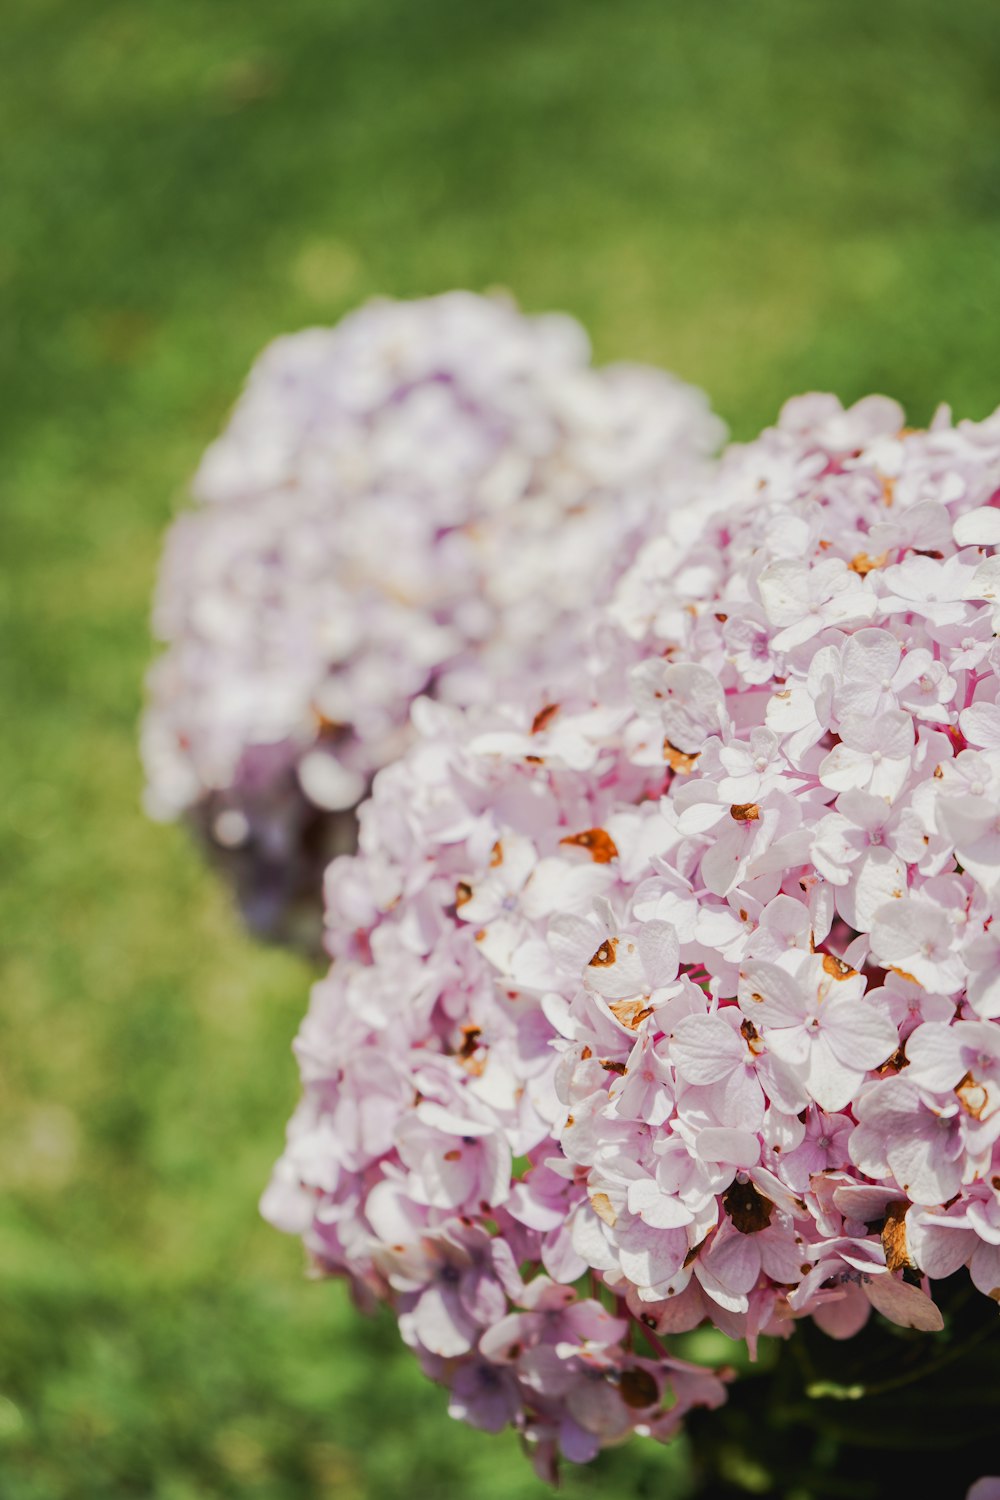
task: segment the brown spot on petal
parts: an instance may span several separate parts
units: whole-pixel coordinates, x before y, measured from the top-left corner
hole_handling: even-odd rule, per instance
[[[835,955],[827,953],[823,955],[822,966],[825,972],[838,980],[843,980],[856,975],[858,971],[853,968],[844,961]]]
[[[694,1246],[690,1248],[685,1257],[683,1264],[684,1269],[690,1266],[699,1255],[701,1250],[707,1242],[709,1236],[706,1235],[703,1239]]]
[[[618,849],[608,833],[602,828],[592,828],[577,834],[564,837],[560,840],[561,844],[579,847],[588,851],[594,863],[605,864],[618,857]]]
[[[663,742],[663,758],[675,773],[686,775],[691,773],[699,756],[700,752],[688,753],[681,751],[666,738]]]
[[[455,902],[456,907],[460,908],[472,898],[473,892],[471,885],[465,881],[459,881],[456,886]]]
[[[490,865],[494,868],[502,864],[504,856],[503,847],[501,841],[497,840],[494,844],[491,853]]]
[[[768,1227],[774,1208],[773,1202],[762,1195],[751,1182],[744,1183],[734,1182],[723,1197],[723,1206],[737,1231],[743,1234],[757,1233]]]
[[[800,1273],[804,1276],[809,1274],[813,1268],[812,1263],[808,1262],[800,1264]]]
[[[760,816],[759,806],[755,803],[735,804],[730,807],[730,815],[736,822],[746,822],[758,820]]]
[[[760,1039],[760,1035],[754,1024],[747,1018],[741,1022],[740,1031],[752,1055],[758,1055],[763,1049],[763,1044]]]
[[[476,1055],[486,1050],[481,1041],[481,1028],[473,1024],[466,1024],[461,1027],[462,1041],[456,1055],[470,1076],[479,1077],[485,1072],[486,1062],[485,1057]]]
[[[590,1196],[590,1202],[594,1211],[608,1226],[613,1228],[617,1221],[617,1214],[608,1196],[603,1193],[595,1193]]]
[[[636,1030],[652,1013],[652,1008],[639,999],[609,1002],[609,1008],[621,1024],[632,1030]]]
[[[588,967],[606,967],[615,964],[618,944],[618,938],[609,938],[602,943],[589,962]]]
[[[939,779],[943,779],[944,773],[943,766],[940,764],[935,767],[933,774],[934,778]]]
[[[603,1069],[609,1072],[615,1073],[619,1076],[624,1076],[627,1070],[625,1063],[611,1059],[601,1059],[600,1064]]]
[[[987,1090],[973,1078],[972,1074],[967,1072],[954,1090],[963,1109],[971,1116],[977,1120],[981,1119],[988,1100]]]
[[[622,1399],[627,1406],[634,1409],[646,1408],[656,1403],[659,1399],[659,1389],[655,1379],[650,1372],[640,1368],[631,1368],[623,1371],[620,1378],[619,1389]]]
[[[555,703],[551,703],[546,705],[535,714],[531,727],[531,733],[536,734],[545,729],[557,713],[560,705]]]
[[[723,623],[727,622],[729,616],[725,613],[716,612],[714,617],[718,622]]]
[[[588,1046],[584,1046],[581,1052],[581,1060],[587,1060],[593,1056],[592,1049]]]
[[[848,565],[849,569],[863,577],[871,571],[876,570],[884,566],[888,558],[888,553],[884,552],[874,558],[862,550],[853,557]]]
[[[456,1148],[448,1151],[443,1154],[443,1160],[450,1162],[455,1162],[461,1159],[461,1150]]]
[[[462,1041],[458,1054],[462,1059],[469,1057],[479,1046],[481,1035],[481,1028],[477,1025],[468,1023],[461,1026]]]
[[[348,726],[342,722],[331,719],[315,706],[311,704],[311,713],[315,723],[318,739],[326,741],[336,739]]]
[[[990,1299],[1000,1303],[1000,1287],[994,1287],[988,1294]]]
[[[914,1263],[908,1251],[906,1232],[904,1220],[908,1205],[905,1201],[896,1201],[887,1205],[885,1221],[881,1231],[881,1242],[885,1254],[887,1267],[890,1273],[913,1267]]]
[[[524,759],[526,763],[537,765],[543,765],[544,761],[543,757],[536,755],[526,755]]]

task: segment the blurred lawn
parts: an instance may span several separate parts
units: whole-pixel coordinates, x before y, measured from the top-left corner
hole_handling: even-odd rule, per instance
[[[796,389],[889,390],[922,423],[940,398],[977,417],[1000,402],[996,317],[1000,292],[1000,26],[994,0],[947,6],[900,0],[614,0],[144,0],[144,4],[28,0],[4,17],[0,78],[0,402],[3,557],[3,859],[0,1124],[0,1491],[4,1500],[361,1498],[508,1499],[542,1494],[511,1440],[477,1436],[445,1418],[443,1396],[411,1373],[387,1324],[361,1325],[338,1288],[301,1281],[299,1248],[257,1222],[256,1203],[298,1088],[288,1051],[310,977],[299,961],[250,946],[182,834],[143,822],[134,735],[148,646],[146,618],[160,535],[255,353],[275,333],[336,317],[368,295],[507,285],[528,309],[566,308],[589,324],[600,356],[657,360],[707,387],[737,436],[750,435]],[[567,1480],[569,1496],[685,1495],[684,1453],[637,1446]]]

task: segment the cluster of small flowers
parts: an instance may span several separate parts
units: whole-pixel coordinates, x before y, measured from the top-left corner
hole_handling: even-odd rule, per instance
[[[375,771],[403,749],[411,701],[421,692],[464,705],[531,679],[543,693],[555,693],[578,649],[580,613],[605,598],[672,498],[684,494],[723,435],[702,394],[658,370],[629,364],[593,369],[585,332],[568,316],[525,317],[506,301],[457,292],[419,302],[375,302],[330,328],[279,339],[260,357],[226,431],[207,452],[194,486],[201,507],[177,520],[168,541],[153,624],[168,650],[153,669],[143,736],[150,812],[159,817],[190,814],[227,862],[254,926],[273,929],[297,892],[319,892],[332,837],[350,843],[350,816]]]
[[[297,1045],[305,1093],[262,1208],[277,1226],[303,1235],[319,1270],[349,1276],[360,1294],[393,1302],[404,1336],[430,1375],[451,1387],[451,1412],[483,1427],[520,1426],[547,1473],[559,1452],[577,1461],[633,1430],[666,1438],[691,1405],[720,1403],[726,1377],[675,1361],[663,1339],[708,1321],[731,1337],[789,1336],[803,1317],[846,1339],[876,1311],[907,1327],[940,1329],[932,1284],[966,1266],[979,1291],[1000,1299],[1000,646],[1000,417],[953,426],[943,410],[926,433],[907,431],[895,402],[873,397],[846,411],[830,396],[789,402],[776,429],[726,455],[715,477],[640,555],[599,624],[600,661],[561,699],[465,713],[424,701],[414,714],[419,738],[404,760],[379,775],[361,817],[361,854],[334,862],[327,876],[331,973],[317,987]]]

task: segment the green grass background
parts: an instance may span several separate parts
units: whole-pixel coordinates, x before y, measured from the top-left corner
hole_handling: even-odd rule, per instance
[[[0,1495],[5,1500],[229,1500],[524,1498],[543,1494],[508,1436],[491,1440],[448,1421],[442,1396],[411,1371],[387,1322],[361,1323],[338,1287],[304,1282],[299,1247],[258,1222],[255,1205],[298,1089],[289,1050],[311,976],[299,960],[252,946],[181,832],[144,822],[134,741],[160,536],[258,348],[276,333],[337,318],[367,295],[507,286],[527,309],[566,308],[588,324],[599,356],[656,360],[706,387],[736,436],[749,436],[799,389],[894,393],[922,423],[940,398],[978,418],[1000,402],[1000,23],[994,0],[282,0],[27,0],[4,11],[0,52],[0,524],[3,554],[0,1073]],[[686,1495],[684,1452],[637,1445],[567,1479],[569,1496]]]

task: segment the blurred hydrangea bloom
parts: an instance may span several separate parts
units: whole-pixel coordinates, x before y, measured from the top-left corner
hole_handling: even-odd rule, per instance
[[[543,1475],[633,1431],[667,1439],[691,1407],[722,1402],[726,1376],[679,1361],[672,1337],[706,1322],[754,1350],[761,1334],[787,1338],[808,1318],[838,1341],[854,1337],[875,1313],[918,1332],[942,1328],[935,1283],[964,1269],[984,1298],[1000,1299],[1000,653],[1000,417],[954,426],[942,410],[928,432],[909,432],[895,403],[873,397],[846,411],[830,396],[790,402],[775,429],[726,455],[716,476],[640,555],[604,616],[595,660],[572,691],[467,713],[421,702],[416,745],[379,777],[361,815],[361,853],[332,863],[327,879],[332,971],[316,988],[297,1046],[305,1093],[262,1208],[274,1224],[303,1236],[319,1271],[349,1276],[361,1298],[388,1299],[426,1372],[451,1387],[451,1412],[490,1431],[511,1422],[531,1444]]]
[[[668,504],[687,489],[722,436],[702,394],[659,371],[630,364],[592,369],[586,335],[568,316],[525,317],[508,301],[457,292],[416,302],[375,301],[336,326],[281,338],[260,356],[226,430],[207,452],[193,486],[199,507],[177,520],[168,539],[154,617],[155,632],[169,647],[152,670],[143,737],[148,809],[158,818],[190,813],[230,868],[252,923],[265,932],[280,927],[297,895],[318,897],[325,858],[353,841],[353,810],[376,771],[404,748],[411,702],[422,693],[465,705],[532,684],[551,697],[574,664],[580,641],[578,615],[602,601]]]

